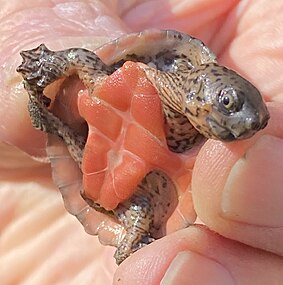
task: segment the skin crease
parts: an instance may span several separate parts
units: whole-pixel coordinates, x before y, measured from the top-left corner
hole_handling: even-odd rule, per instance
[[[270,5],[268,0],[240,1],[205,0],[197,1],[92,1],[84,1],[72,3],[43,1],[29,2],[3,0],[1,4],[0,21],[1,55],[0,59],[1,75],[0,139],[35,156],[43,156],[45,136],[31,128],[26,109],[27,99],[22,90],[15,87],[15,68],[20,63],[19,50],[34,47],[43,40],[50,48],[59,49],[75,46],[94,47],[93,43],[85,44],[93,34],[101,41],[107,37],[114,38],[124,33],[151,27],[176,29],[201,38],[218,56],[220,62],[238,71],[256,85],[268,102],[271,118],[267,128],[248,141],[227,144],[209,140],[198,154],[193,173],[192,188],[194,205],[199,218],[206,226],[196,226],[171,234],[139,251],[128,259],[117,269],[112,257],[114,249],[100,246],[98,240],[86,234],[78,222],[64,210],[61,198],[51,181],[49,166],[33,160],[15,148],[1,143],[0,182],[0,279],[2,284],[99,284],[119,284],[161,284],[183,284],[283,284],[283,257],[282,198],[283,136],[283,98],[282,59],[283,52],[282,29],[283,0],[279,0]],[[177,256],[169,272],[165,274],[171,262]],[[27,18],[33,19],[24,27]],[[13,268],[12,273],[4,268]]]

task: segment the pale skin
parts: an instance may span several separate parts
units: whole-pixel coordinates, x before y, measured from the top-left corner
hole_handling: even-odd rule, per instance
[[[34,156],[43,156],[45,135],[32,129],[26,109],[27,99],[22,88],[16,89],[19,79],[15,73],[16,66],[20,63],[19,50],[36,46],[43,41],[52,48],[59,49],[75,46],[86,45],[90,37],[98,36],[116,37],[127,32],[153,27],[181,30],[200,38],[217,54],[220,62],[236,70],[253,82],[260,90],[268,103],[271,119],[267,128],[248,141],[226,144],[210,140],[204,145],[197,158],[193,173],[192,185],[193,201],[199,218],[206,226],[194,226],[172,234],[144,248],[129,258],[117,269],[112,256],[114,249],[102,247],[95,238],[86,234],[78,222],[64,210],[61,198],[51,181],[49,166],[32,160],[14,148],[1,144],[1,169],[0,275],[3,284],[54,284],[58,283],[75,284],[110,284],[114,278],[114,284],[150,284],[190,284],[283,284],[282,176],[283,158],[283,104],[282,58],[283,54],[282,27],[283,0],[275,1],[271,6],[269,1],[213,1],[178,1],[165,5],[166,1],[130,1],[105,1],[106,9],[97,0],[92,8],[86,1],[57,5],[45,1],[28,4],[17,0],[10,4],[1,3],[1,50],[0,66],[6,65],[0,72],[1,101],[0,112],[0,139]],[[13,268],[13,272],[2,269],[6,267]],[[62,12],[65,6],[72,9]],[[94,47],[93,42],[87,47]]]

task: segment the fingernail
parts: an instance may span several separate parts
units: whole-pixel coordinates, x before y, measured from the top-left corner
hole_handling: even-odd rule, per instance
[[[160,284],[163,285],[193,285],[201,285],[205,284],[218,285],[234,285],[233,279],[228,271],[219,263],[213,260],[199,254],[189,251],[185,251],[178,254],[172,262],[164,276]]]
[[[244,157],[238,160],[232,168],[225,185],[222,198],[222,215],[229,219],[241,222],[260,226],[279,227],[283,225],[283,218],[282,220],[283,210],[282,204],[283,198],[283,140],[273,136],[265,135],[260,138],[246,153]]]

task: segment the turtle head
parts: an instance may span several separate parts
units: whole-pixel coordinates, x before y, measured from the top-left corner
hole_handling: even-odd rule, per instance
[[[266,106],[259,91],[248,81],[235,72],[224,67],[213,64],[205,65],[205,68],[199,70],[197,76],[194,81],[186,98],[185,107],[185,111],[194,110],[189,115],[186,111],[187,116],[195,127],[206,137],[217,139],[224,141],[230,141],[244,139],[251,137],[258,131],[265,127],[270,117]]]

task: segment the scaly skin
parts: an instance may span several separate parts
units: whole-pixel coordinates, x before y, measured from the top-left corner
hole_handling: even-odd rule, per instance
[[[146,76],[158,92],[163,105],[166,122],[167,139],[168,147],[175,152],[183,152],[193,147],[196,142],[201,136],[226,141],[249,138],[259,130],[265,127],[269,118],[268,112],[257,89],[251,84],[235,72],[218,65],[214,56],[202,42],[184,34],[172,31],[147,31],[142,33],[130,35],[134,40],[138,39],[132,53],[131,48],[125,53],[120,56],[114,56],[114,62],[102,62],[98,56],[92,52],[84,49],[76,48],[55,52],[48,50],[43,44],[34,50],[21,52],[24,61],[18,70],[23,76],[25,87],[29,94],[29,109],[33,125],[37,129],[59,136],[64,140],[72,156],[80,167],[82,163],[85,139],[77,134],[47,109],[49,101],[43,93],[45,87],[60,78],[77,74],[89,91],[90,96],[106,77],[117,69],[127,60],[142,62],[140,66],[144,71]],[[83,192],[83,196],[89,205],[100,211],[113,215],[124,225],[127,233],[123,241],[118,247],[115,256],[118,265],[135,250],[155,239],[160,237],[160,229],[167,220],[176,205],[171,200],[177,200],[175,186],[167,174],[155,170],[148,173],[136,188],[133,195],[130,199],[121,202],[113,211],[105,211],[103,205],[99,205]],[[155,43],[156,48],[149,51],[143,48],[148,42]],[[123,40],[114,41],[115,45],[120,44]],[[160,45],[156,45],[156,40],[160,40]],[[110,43],[104,50],[110,49]],[[102,49],[96,52],[101,53]]]

